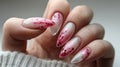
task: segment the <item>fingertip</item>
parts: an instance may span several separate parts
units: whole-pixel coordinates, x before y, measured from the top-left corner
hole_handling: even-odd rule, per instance
[[[78,63],[82,62],[87,59],[92,51],[91,52],[91,48],[87,47],[86,47],[81,50],[72,58],[71,63]]]
[[[47,18],[51,19],[54,23],[55,21],[55,25],[50,28],[51,33],[53,36],[57,34],[59,31],[61,27],[65,20],[65,19],[67,16],[70,10],[69,4],[67,0],[53,0],[55,1],[51,1],[49,7],[48,13],[47,14]],[[62,4],[62,5],[61,6],[61,4]]]

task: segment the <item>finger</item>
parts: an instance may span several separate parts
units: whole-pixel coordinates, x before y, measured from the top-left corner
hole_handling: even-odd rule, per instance
[[[53,0],[55,1],[51,1],[49,8],[49,9],[48,13],[47,18],[49,18],[56,23],[56,25],[52,27],[51,26],[51,30],[50,28],[52,34],[55,35],[56,35],[64,21],[68,14],[70,9],[69,10],[69,5],[67,1],[65,0]],[[62,5],[61,6],[61,4],[62,4]]]
[[[7,20],[4,24],[3,33],[3,45],[2,49],[4,50],[8,50],[12,51],[16,50],[18,51],[25,52],[26,50],[26,40],[29,39],[30,39],[39,35],[43,32],[44,32],[46,28],[51,26],[55,24],[50,20],[42,18],[36,17],[33,18],[24,19],[18,18],[11,18]]]
[[[90,24],[92,25],[88,25],[84,27],[79,31],[77,33],[71,40],[67,42],[61,51],[59,56],[62,58],[67,56],[71,54],[72,55],[73,55],[77,52],[82,48],[92,41],[96,39],[97,39],[101,38],[99,39],[103,38],[104,32],[104,28],[99,24]]]
[[[91,21],[93,14],[92,10],[88,7],[83,5],[84,6],[78,6],[73,9],[68,16],[66,20],[66,24],[65,22],[64,27],[60,33],[59,37],[58,38],[56,47],[57,46],[58,47],[62,46],[71,38],[74,33],[75,35],[75,31],[76,32],[86,25],[89,24],[90,20]]]
[[[112,46],[109,42],[102,40],[96,40],[94,41],[89,44],[79,52],[75,55],[71,62],[73,63],[84,62],[88,62],[97,60],[97,66],[100,67],[112,67],[114,56],[114,50]]]
[[[51,27],[49,28],[51,29],[47,29],[43,34],[36,38],[35,42],[41,43],[40,44],[44,47],[46,47],[47,44],[47,47],[55,45],[53,46],[55,47],[57,35],[55,34],[58,34],[58,30],[59,31],[61,26],[64,22],[64,21],[66,18],[68,14],[70,9],[69,4],[67,1],[68,0],[50,0],[49,7],[47,13],[47,17],[45,18],[48,18],[52,20],[54,23],[55,21],[55,25]],[[41,40],[42,38],[42,42]]]
[[[53,21],[54,21],[56,25],[54,25],[54,26],[50,28],[52,34],[55,35],[56,35],[58,31],[59,31],[61,26],[63,23],[69,12],[69,5],[67,1],[68,0],[55,0],[53,1],[51,0],[50,4],[48,9],[49,9],[47,16],[47,18],[49,18]],[[62,4],[62,5],[61,6],[61,4]]]

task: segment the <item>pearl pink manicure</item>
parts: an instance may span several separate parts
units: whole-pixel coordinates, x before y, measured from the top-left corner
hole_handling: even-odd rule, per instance
[[[75,31],[75,26],[72,22],[68,22],[60,33],[60,35],[58,37],[56,46],[58,47],[62,46],[71,38]]]
[[[63,48],[59,55],[60,58],[66,57],[67,56],[77,49],[79,47],[80,43],[80,38],[79,37],[75,37],[67,43]]]
[[[32,17],[34,18],[29,18],[25,20],[24,19],[23,26],[25,27],[33,29],[45,29],[49,27],[54,25],[54,22],[48,19],[37,17]]]
[[[77,63],[82,61],[86,59],[89,55],[91,51],[90,48],[85,48],[83,49],[75,55],[71,61],[71,63]]]
[[[52,34],[55,35],[57,34],[60,29],[61,26],[63,22],[63,15],[59,12],[55,12],[57,13],[53,13],[55,14],[53,15],[51,20],[55,23],[55,25],[51,27],[50,28]]]

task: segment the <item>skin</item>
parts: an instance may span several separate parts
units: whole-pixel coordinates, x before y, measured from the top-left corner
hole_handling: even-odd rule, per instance
[[[107,41],[103,40],[104,34],[104,28],[99,24],[89,24],[93,16],[93,14],[92,10],[88,7],[83,5],[81,6],[77,6],[72,9],[72,11],[70,11],[69,3],[65,0],[49,0],[47,7],[43,16],[45,18],[51,19],[52,15],[57,11],[61,12],[63,15],[64,21],[63,25],[60,30],[58,34],[54,36],[51,35],[49,29],[43,30],[29,29],[22,26],[22,21],[26,19],[20,18],[11,18],[7,20],[4,24],[3,29],[3,45],[2,47],[3,51],[8,51],[6,50],[13,51],[19,51],[28,54],[33,55],[39,58],[48,59],[53,59],[65,61],[67,63],[69,63],[76,53],[77,53],[82,49],[86,47],[88,47],[91,49],[91,53],[90,54],[85,60],[80,63],[77,63],[78,66],[83,67],[112,67],[113,62],[114,58],[114,49],[111,44]],[[57,48],[56,46],[57,38],[59,34],[62,29],[66,25],[68,21],[72,21],[75,25],[76,29],[74,35],[69,40],[76,36],[80,37],[82,41],[81,44],[78,49],[71,54],[65,58],[59,58],[59,56],[58,56],[62,48],[62,47]],[[30,46],[27,47],[27,40],[29,40],[30,38]],[[53,6],[56,5],[56,7]],[[82,13],[79,13],[80,12]],[[83,22],[80,22],[81,21]],[[87,34],[88,33],[90,34]]]

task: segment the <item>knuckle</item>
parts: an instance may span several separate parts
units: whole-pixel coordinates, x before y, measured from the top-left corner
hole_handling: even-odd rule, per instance
[[[70,6],[69,2],[66,0],[65,0],[65,4],[68,8]]]
[[[102,49],[108,49],[106,48],[111,47],[111,45],[108,41],[102,40],[95,40],[91,43],[95,46],[98,46]]]
[[[8,29],[11,25],[11,24],[13,21],[14,20],[17,18],[13,17],[8,19],[7,19],[3,25],[3,29]]]
[[[60,2],[59,3],[67,7],[69,7],[70,6],[67,0],[59,0]]]
[[[93,12],[92,9],[85,5],[79,6],[80,5],[76,6],[73,10],[73,11],[76,15],[76,12],[78,16],[79,14],[79,17],[85,19],[86,21],[86,18],[89,22],[91,20],[93,16]]]
[[[51,1],[49,7],[49,9],[62,12],[67,13],[69,13],[70,9],[70,8],[69,4],[67,0],[53,0],[55,1]]]
[[[95,45],[98,45],[105,49],[113,48],[112,44],[109,42],[105,40],[96,40],[94,41]]]
[[[83,12],[87,12],[92,13],[93,12],[91,8],[85,5],[79,5],[77,6],[73,9],[78,10]]]
[[[66,0],[53,0],[55,1],[51,1],[51,6],[52,4],[58,5],[62,5],[60,6],[68,7],[69,5],[68,1]],[[55,5],[53,5],[53,6],[54,6]]]
[[[85,9],[90,8],[86,5],[79,5],[74,8],[78,9]]]
[[[98,51],[102,52],[103,56],[104,54],[103,58],[113,58],[115,54],[115,51],[111,43],[105,40],[99,40],[101,39],[97,40],[94,40],[91,44],[93,48],[95,46],[96,47]]]
[[[67,0],[59,0],[63,2],[60,2],[60,5],[63,7],[65,7],[62,9],[67,10],[69,11],[70,9],[70,5]]]
[[[88,30],[88,31],[98,38],[103,38],[104,36],[105,31],[103,26],[97,23],[95,23],[91,24],[89,27],[89,24],[87,28]]]
[[[109,41],[105,40],[103,40],[102,45],[103,43],[104,47],[109,48],[113,48],[113,46]]]
[[[101,36],[99,37],[104,37],[105,31],[104,27],[100,24],[96,23],[94,23],[94,24],[96,28],[97,30],[98,28],[98,34],[99,32]]]
[[[101,24],[97,23],[93,23],[93,25],[94,25],[98,28],[103,31],[105,31],[103,26]]]
[[[105,51],[110,52],[111,52],[112,56],[113,54],[114,56],[115,52],[113,45],[108,41],[106,40],[100,40],[98,41],[101,46],[102,46]]]

